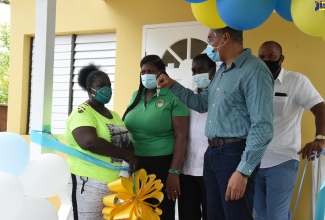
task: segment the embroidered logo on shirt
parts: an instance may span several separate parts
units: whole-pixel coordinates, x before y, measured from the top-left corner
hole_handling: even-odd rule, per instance
[[[86,109],[86,105],[88,105],[84,103],[78,106],[78,113],[83,113]]]
[[[164,106],[164,102],[166,102],[162,99],[158,99],[156,102],[156,107],[158,108],[162,108]]]

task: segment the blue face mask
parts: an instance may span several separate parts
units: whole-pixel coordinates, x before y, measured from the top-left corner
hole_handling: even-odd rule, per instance
[[[221,44],[222,40],[223,42],[224,34],[221,38],[221,39],[217,47],[214,47],[209,44],[207,45],[206,52],[209,58],[215,62],[219,62],[220,61],[220,57],[219,53],[218,48],[219,48],[226,44],[225,43]],[[218,49],[217,50],[218,51],[214,52],[214,48]]]
[[[92,94],[98,102],[103,103],[101,104],[106,104],[110,101],[112,94],[112,89],[110,87],[106,86],[105,86],[101,88],[97,90],[96,90],[90,87],[91,89],[95,91],[95,95],[93,94]]]
[[[202,74],[197,74],[193,76],[193,79],[195,84],[197,88],[204,89],[208,87],[211,81],[209,78],[209,73],[200,73]]]
[[[214,52],[214,47],[209,44],[208,43],[206,50],[207,56],[212,60],[215,62],[219,62],[220,60],[220,56],[218,51],[216,52]]]
[[[156,82],[156,75],[154,74],[143,74],[145,75],[141,75],[141,79],[142,83],[143,84],[145,88],[150,89],[155,89],[157,87]]]

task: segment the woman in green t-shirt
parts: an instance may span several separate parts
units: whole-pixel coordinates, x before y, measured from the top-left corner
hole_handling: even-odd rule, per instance
[[[135,171],[137,164],[137,160],[134,155],[132,143],[130,141],[128,132],[123,122],[117,113],[106,108],[105,105],[110,101],[112,93],[111,84],[110,80],[107,74],[99,70],[97,66],[91,64],[84,67],[79,71],[78,80],[80,87],[88,93],[89,99],[77,107],[69,116],[67,120],[65,136],[70,147],[110,164],[114,166],[121,166],[121,162],[124,160],[128,162],[132,170]],[[102,201],[104,196],[110,193],[107,187],[107,183],[117,179],[119,171],[100,167],[81,159],[74,157],[69,157],[68,162],[72,178],[68,186],[69,193],[72,193],[72,199],[74,219],[85,220],[91,219],[94,220],[103,220],[102,210],[104,206]]]
[[[139,90],[134,93],[131,99],[131,103],[127,109],[123,117],[126,126],[130,133],[135,152],[139,162],[139,168],[144,168],[148,174],[155,174],[157,179],[160,179],[164,185],[162,191],[165,197],[159,207],[164,212],[160,217],[161,220],[171,220],[175,219],[175,200],[180,194],[179,176],[183,161],[187,145],[189,125],[189,114],[188,109],[168,88],[157,90],[156,83],[156,78],[158,74],[165,71],[165,65],[158,55],[148,55],[142,59],[140,65],[141,69]]]

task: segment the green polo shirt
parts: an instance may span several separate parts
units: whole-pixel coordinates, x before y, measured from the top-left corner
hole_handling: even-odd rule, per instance
[[[145,106],[145,95],[143,92],[141,99],[136,107],[131,110],[126,116],[124,122],[130,133],[135,150],[135,154],[139,156],[160,156],[173,154],[174,141],[175,141],[172,118],[174,116],[189,116],[188,109],[169,89],[165,88],[160,90],[159,97],[156,93]],[[132,94],[131,104],[136,97],[137,91]]]
[[[70,147],[110,164],[114,166],[121,166],[122,159],[100,155],[83,149],[79,147],[72,134],[73,130],[79,127],[86,126],[95,127],[98,137],[102,138],[109,142],[112,142],[116,146],[123,148],[126,148],[129,142],[129,136],[122,120],[117,113],[111,110],[110,111],[113,117],[112,120],[103,116],[96,111],[89,105],[87,103],[83,103],[70,114],[67,120],[66,126],[65,137]],[[104,168],[78,158],[70,156],[68,160],[68,163],[71,173],[80,176],[84,176],[105,182],[110,182],[118,178],[119,170],[115,170]]]

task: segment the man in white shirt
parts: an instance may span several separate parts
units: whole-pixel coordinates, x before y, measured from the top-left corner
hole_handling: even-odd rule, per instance
[[[292,195],[296,181],[299,168],[299,154],[302,154],[303,159],[321,151],[325,146],[325,105],[323,99],[306,76],[296,72],[284,70],[281,65],[284,60],[281,45],[271,40],[263,43],[259,49],[258,54],[259,58],[263,60],[270,70],[274,78],[274,136],[272,141],[267,148],[263,157],[256,179],[254,205],[254,220],[289,220],[291,217],[290,206]],[[314,114],[316,125],[316,136],[315,140],[309,143],[301,150],[301,120],[304,109],[309,110]]]
[[[206,193],[203,178],[203,168],[204,154],[208,146],[207,143],[207,138],[205,135],[205,126],[207,118],[207,113],[199,113],[190,109],[190,130],[187,150],[180,177],[180,182],[181,194],[179,197],[178,204],[179,220],[207,220],[207,208]],[[202,90],[207,88],[213,78],[216,71],[216,63],[211,60],[206,54],[200,54],[193,58],[192,66],[193,80],[196,87],[193,91],[199,94]]]

